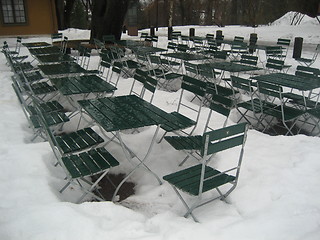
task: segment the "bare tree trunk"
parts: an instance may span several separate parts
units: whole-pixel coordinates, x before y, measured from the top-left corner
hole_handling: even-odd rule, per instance
[[[81,0],[82,3],[85,8],[86,12],[86,17],[88,24],[89,22],[89,12],[92,12],[92,0]]]
[[[205,11],[206,16],[205,17],[205,24],[207,25],[211,25],[213,21],[212,21],[213,16],[212,12],[213,14],[213,0],[207,0]]]
[[[186,24],[186,7],[185,9],[186,2],[183,0],[179,0],[180,9],[181,19],[181,24],[184,25]]]
[[[75,0],[65,0],[67,1],[61,0],[55,0],[56,8],[56,12],[58,24],[58,29],[61,30],[65,29],[69,27],[70,27],[70,22],[71,12],[72,12]]]
[[[169,4],[168,15],[168,27],[172,27],[173,19],[173,11],[174,7],[173,9],[174,4],[174,0],[169,0]]]
[[[65,28],[69,28],[70,26],[71,18],[71,14],[74,6],[75,0],[67,0],[65,4],[64,19],[64,24]]]
[[[64,1],[62,0],[55,0],[56,9],[57,21],[58,25],[58,29],[65,29],[64,22]]]
[[[213,4],[214,6],[215,11],[214,18],[214,23],[218,26],[220,27],[224,25],[223,22],[223,11],[225,8],[225,6],[222,0],[214,0]]]
[[[95,38],[102,40],[103,35],[114,35],[117,40],[121,39],[122,30],[124,21],[129,4],[129,0],[93,0],[93,9],[91,27],[91,42]]]

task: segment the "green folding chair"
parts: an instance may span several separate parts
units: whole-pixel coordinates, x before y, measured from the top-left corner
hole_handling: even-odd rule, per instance
[[[246,123],[239,124],[207,132],[200,136],[199,139],[201,143],[198,149],[199,159],[200,163],[198,164],[164,176],[163,179],[169,183],[177,194],[187,211],[184,216],[185,217],[191,216],[194,221],[198,222],[198,220],[193,213],[194,210],[199,207],[218,199],[228,202],[226,199],[232,191],[236,188],[238,181],[243,157],[246,138],[248,128]],[[223,155],[224,150],[232,149],[236,147],[239,151],[239,156],[232,159],[226,159]],[[216,157],[225,161],[229,160],[226,168],[215,168],[209,165],[210,162],[214,161]],[[185,193],[192,197],[189,201],[186,200],[181,192]],[[217,190],[217,194],[206,195],[207,191]]]
[[[94,199],[104,201],[103,197],[98,190],[98,184],[107,174],[111,168],[120,164],[104,147],[96,147],[104,141],[97,133],[90,128],[83,129],[60,136],[54,136],[50,130],[43,114],[40,110],[38,102],[35,99],[35,108],[38,113],[41,124],[44,126],[49,142],[54,154],[57,159],[58,163],[63,169],[65,171],[67,183],[62,188],[59,192],[62,193],[71,184],[77,185],[84,193],[77,199],[76,203],[80,203],[88,194]],[[89,179],[94,176],[96,176],[96,178]]]
[[[154,66],[151,70],[152,71],[149,71],[151,75],[156,77],[159,81],[159,88],[160,88],[167,91],[175,91],[176,89],[175,85],[174,83],[182,78],[182,75],[178,73],[172,72],[172,69],[175,67],[180,66],[180,63],[170,60],[166,58],[161,58],[160,56],[154,55],[149,55],[149,60],[150,64]]]
[[[294,135],[293,129],[301,116],[302,118],[305,112],[306,111],[292,107],[287,104],[283,95],[283,89],[281,86],[258,81],[257,83],[260,99],[260,104],[262,112],[263,118],[266,119],[267,124],[263,132],[267,130],[267,129],[271,129],[277,134],[281,133],[285,135]],[[278,131],[274,126],[278,126],[280,129],[284,129],[283,133]],[[271,119],[267,120],[266,116],[267,117],[271,117]]]
[[[285,64],[284,60],[282,60],[274,58],[268,58],[266,63],[265,70],[267,73],[282,72],[287,72],[292,65]]]
[[[223,115],[225,119],[223,123],[223,127],[226,127],[230,114],[231,110],[234,109],[235,103],[234,105],[234,100],[214,93],[212,93],[209,102],[209,111],[203,133],[214,130],[213,123],[216,125],[217,124],[216,119],[212,117],[213,112]],[[190,135],[186,136],[168,136],[164,137],[167,142],[171,145],[177,150],[183,150],[187,156],[183,160],[178,166],[181,166],[191,157],[199,161],[202,157],[198,154],[202,143],[200,135]]]
[[[313,55],[312,58],[300,57],[294,59],[299,62],[299,63],[304,65],[308,67],[310,67],[316,60],[320,51],[320,44],[319,45],[318,43],[316,47]]]
[[[204,104],[207,84],[204,82],[194,78],[184,75],[182,79],[181,90],[178,106],[176,111],[170,113],[171,117],[166,123],[161,125],[161,128],[165,131],[163,135],[158,142],[161,142],[164,136],[169,132],[181,135],[181,134],[190,135],[194,132],[197,126],[201,111]],[[201,101],[198,103],[193,103],[189,102],[193,99],[187,99],[186,96],[191,93],[196,96]],[[191,114],[187,116],[186,115],[187,112],[191,112]]]
[[[256,88],[253,83],[251,79],[247,79],[235,76],[231,76],[231,81],[233,93],[233,99],[235,99],[235,107],[238,112],[240,116],[237,123],[241,122],[243,119],[253,127],[256,129],[265,128],[265,126],[262,121],[262,108],[263,106],[260,101]]]
[[[292,103],[297,107],[303,108],[301,109],[317,108],[320,98],[318,91],[313,91],[308,94],[308,96],[304,96],[300,94],[296,93],[295,94],[292,90],[289,92],[285,92],[283,95],[284,97],[289,99],[291,104]],[[320,73],[320,69],[311,67],[303,66],[300,65],[296,67],[295,75],[303,79],[309,80],[312,79],[312,80],[316,85],[319,80]]]
[[[31,138],[31,142],[35,141],[38,137],[45,141],[47,140],[47,138],[43,127],[40,123],[39,117],[35,109],[31,104],[26,101],[22,91],[16,81],[13,81],[12,86],[21,106],[21,107],[30,127],[33,131],[34,136]],[[51,131],[55,131],[55,130],[60,128],[61,125],[70,120],[63,111],[63,106],[56,101],[51,101],[49,102],[45,102],[39,103],[39,109],[44,115],[45,120],[50,128]]]
[[[129,94],[132,95],[132,94],[138,96],[143,99],[150,103],[152,103],[156,89],[158,84],[158,80],[148,75],[148,72],[137,69],[134,76],[132,85]],[[137,86],[138,84],[139,82],[139,86]],[[149,96],[146,95],[148,94]]]
[[[1,51],[5,56],[7,61],[7,63],[11,68],[14,73],[19,73],[21,70],[26,71],[30,71],[35,69],[35,67],[30,63],[32,62],[24,62],[24,59],[26,59],[26,57],[22,57],[20,58],[16,53],[16,51],[12,51],[10,50],[7,42],[5,40],[3,47]]]
[[[282,59],[285,60],[287,56],[288,51],[290,46],[291,39],[279,38],[277,40],[277,45],[282,47]]]

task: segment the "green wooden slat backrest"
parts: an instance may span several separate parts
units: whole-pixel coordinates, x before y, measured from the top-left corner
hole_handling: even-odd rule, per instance
[[[106,68],[110,68],[111,66],[111,64],[107,61],[102,60],[100,63],[101,66]]]
[[[197,45],[202,45],[203,43],[203,39],[199,37],[196,37],[196,36],[192,38],[192,41]]]
[[[140,36],[140,38],[146,38],[148,35],[148,33],[144,32],[142,32]]]
[[[267,62],[266,67],[271,69],[282,70],[283,69],[283,65],[274,64],[270,63],[268,63]]]
[[[150,42],[152,41],[152,36],[149,36],[149,35],[145,37],[145,41]]]
[[[258,89],[261,94],[263,94],[274,97],[279,98],[281,98],[282,88],[281,86],[267,83],[263,82],[258,82]]]
[[[134,74],[133,78],[138,81],[142,83],[144,83],[146,81],[146,77],[137,73],[135,74]]]
[[[178,40],[181,35],[181,31],[173,31],[172,34],[172,39],[177,40]]]
[[[245,55],[241,55],[240,63],[247,64],[255,66],[257,65],[258,58],[257,56]]]
[[[153,93],[155,92],[157,84],[158,83],[157,80],[149,76],[148,75],[145,79],[144,86],[146,89]]]
[[[318,76],[314,75],[315,74],[311,72],[301,71],[296,70],[295,75],[298,76],[302,77],[311,78],[317,77]]]
[[[269,68],[273,69],[282,70],[284,66],[284,62],[285,61],[276,59],[270,58],[267,59],[266,67]]]
[[[291,41],[290,39],[286,39],[280,38],[277,40],[277,44],[280,45],[282,45],[289,46]]]
[[[57,39],[62,39],[63,34],[61,33],[55,33],[51,35],[51,38],[52,40]]]
[[[211,131],[204,134],[203,136],[202,143],[203,141],[201,152],[201,156],[213,154],[221,151],[241,145],[242,145],[245,139],[245,133],[247,129],[247,123],[241,123],[239,124],[230,126],[216,130]]]
[[[57,143],[52,131],[51,131],[49,127],[50,127],[51,124],[52,126],[52,122],[57,121],[58,121],[57,119],[53,120],[49,118],[51,118],[51,113],[45,115],[40,111],[39,107],[38,107],[40,103],[37,99],[33,98],[33,102],[36,110],[37,112],[38,119],[41,125],[45,130],[48,136],[48,137],[52,143],[56,146],[57,146]],[[63,113],[58,112],[57,114],[61,114]],[[62,115],[60,116],[64,117]],[[60,122],[62,122],[61,120]]]
[[[228,54],[226,51],[216,51],[213,53],[214,57],[215,58],[220,59],[224,59],[225,60],[227,58]]]
[[[154,42],[158,42],[158,36],[152,36],[152,41]]]
[[[185,35],[182,35],[180,36],[182,41],[189,41],[190,39],[190,37]]]
[[[228,116],[230,112],[232,107],[234,104],[233,100],[230,99],[220,95],[216,94],[212,92],[211,94],[210,109],[219,113],[225,116]]]
[[[198,70],[197,65],[192,63],[186,62],[184,62],[185,70],[188,72],[195,73],[193,74],[198,74]]]
[[[303,66],[298,65],[296,70],[295,75],[300,76],[310,77],[319,76],[320,74],[320,69],[311,67]]]
[[[235,36],[234,39],[234,41],[241,42],[243,42],[244,41],[244,37],[239,36]]]
[[[217,44],[215,39],[209,39],[208,38],[207,43],[209,46],[210,47],[211,47],[216,50],[217,50]]]
[[[250,92],[254,91],[253,90],[251,85],[252,83],[252,81],[248,79],[246,79],[239,77],[235,76],[231,76],[231,78],[232,86],[235,88],[240,89]]]
[[[22,37],[21,36],[17,36],[17,43],[21,43],[22,41]]]
[[[273,56],[278,57],[282,56],[283,51],[281,46],[269,46],[267,47],[266,48],[266,55],[269,56]]]
[[[214,40],[214,34],[208,34],[210,33],[206,34],[206,39],[208,40],[211,39],[209,40]]]
[[[178,51],[185,52],[189,49],[188,45],[184,44],[178,44],[177,49]]]
[[[199,74],[202,76],[209,78],[213,78],[215,75],[214,69],[210,66],[208,66],[200,65],[198,68]]]
[[[176,50],[177,48],[177,44],[172,42],[168,42],[167,49]]]
[[[243,42],[236,42],[238,41],[234,42],[231,46],[231,50],[245,49],[247,48],[247,44]]]
[[[147,73],[141,70],[137,69],[134,76],[134,79],[142,83],[143,84],[146,80]]]
[[[267,61],[267,63],[270,63],[278,65],[284,65],[284,61],[282,60],[275,59],[271,58],[268,58]]]
[[[112,68],[112,71],[117,73],[120,74],[122,70],[122,66],[123,67],[121,63],[117,62],[115,62]]]
[[[189,91],[195,94],[200,96],[204,96],[206,92],[206,90],[207,84],[204,82],[194,78],[184,75],[182,81],[181,88],[185,90]]]

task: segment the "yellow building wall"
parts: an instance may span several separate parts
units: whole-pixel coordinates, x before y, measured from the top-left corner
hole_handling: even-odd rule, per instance
[[[57,21],[56,17],[54,0],[25,0],[25,4],[27,20],[27,23],[22,25],[3,25],[2,20],[0,26],[0,35],[3,36],[31,35],[44,34],[51,34],[57,32]]]

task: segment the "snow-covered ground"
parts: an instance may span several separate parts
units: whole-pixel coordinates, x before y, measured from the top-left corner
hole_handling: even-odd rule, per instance
[[[1,193],[0,210],[0,240],[49,240],[128,239],[169,240],[196,239],[225,240],[229,239],[248,240],[266,239],[315,240],[320,239],[320,160],[320,138],[302,135],[292,136],[271,136],[249,129],[239,183],[236,189],[229,197],[229,205],[221,201],[215,201],[194,211],[201,223],[196,223],[190,218],[186,219],[182,217],[185,211],[184,207],[170,186],[166,183],[160,186],[151,175],[143,171],[137,171],[131,179],[136,185],[135,194],[121,203],[103,202],[85,202],[81,204],[73,204],[74,199],[81,193],[76,187],[67,189],[62,195],[57,190],[64,185],[64,173],[60,167],[54,167],[54,156],[47,142],[30,143],[32,134],[11,86],[12,73],[6,64],[5,56],[0,54],[0,111],[2,111],[0,129],[0,189]],[[249,38],[250,33],[257,33],[258,41],[275,42],[278,37],[293,39],[286,63],[294,65],[290,71],[294,71],[297,62],[291,58],[294,37],[303,37],[305,45],[310,47],[302,53],[305,58],[313,55],[312,47],[319,43],[320,25],[314,24],[313,19],[297,26],[288,26],[286,15],[275,24],[254,28],[238,26],[227,26],[221,29],[213,26],[200,27],[196,26],[174,27],[174,30],[180,30],[187,35],[190,27],[194,27],[197,35],[203,36],[207,33],[213,33],[217,30],[221,30],[227,39],[237,35]],[[163,141],[156,145],[148,165],[160,176],[173,172],[181,168],[177,164],[184,157],[183,153],[175,151],[167,142]],[[125,141],[138,155],[144,153],[155,129],[151,127],[139,133],[124,135]],[[180,92],[156,91],[154,103],[168,112],[175,110]],[[111,144],[106,147],[120,160],[120,166],[114,169],[113,173],[127,173],[131,167],[124,159],[119,147]],[[89,38],[89,32],[72,29],[62,32],[71,39]],[[132,79],[121,79],[115,95],[128,94]],[[166,47],[166,29],[159,29],[159,47]],[[219,154],[212,164],[216,164],[233,155],[234,151]],[[213,115],[215,128],[221,126],[224,118],[217,113]],[[23,42],[42,41],[51,41],[48,37],[23,38]],[[98,55],[93,53],[90,68],[96,68],[99,60]],[[11,47],[15,45],[16,38],[1,38],[1,41],[8,41]],[[132,39],[139,38],[123,35],[123,39]],[[320,60],[312,66],[320,68]],[[22,53],[27,53],[27,49],[21,49]],[[192,165],[193,161],[189,161],[186,166]],[[202,126],[206,119],[201,119]]]

